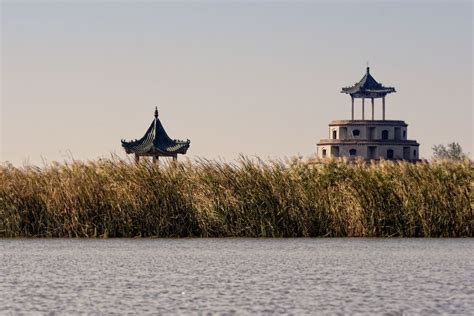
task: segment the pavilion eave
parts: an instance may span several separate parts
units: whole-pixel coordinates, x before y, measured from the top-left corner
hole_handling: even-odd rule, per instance
[[[356,98],[382,98],[386,96],[387,94],[396,92],[397,91],[393,88],[379,89],[362,90],[346,88],[343,88],[341,92],[341,93],[345,93],[351,95],[351,97]]]

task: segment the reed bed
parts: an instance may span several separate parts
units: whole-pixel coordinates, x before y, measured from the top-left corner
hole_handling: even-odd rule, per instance
[[[53,163],[43,167],[15,167],[7,165],[0,166],[0,236],[5,237],[291,237],[472,237],[474,224],[473,200],[473,163],[468,160],[462,162],[444,161],[416,163],[382,161],[377,163],[355,162],[336,160],[310,162],[299,159],[266,162],[242,157],[237,163],[232,164],[206,160],[175,162],[158,165],[146,161],[136,164],[115,158],[86,162]]]

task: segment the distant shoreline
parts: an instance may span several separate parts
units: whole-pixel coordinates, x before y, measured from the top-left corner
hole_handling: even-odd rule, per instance
[[[55,164],[41,168],[0,166],[0,237],[130,238],[237,237],[473,237],[474,217],[473,204],[474,170],[472,162],[436,161],[431,164],[383,161],[371,164],[363,162],[349,163],[343,160],[329,160],[312,163],[298,159],[286,162],[268,162],[243,158],[235,164],[206,161],[160,164],[147,163],[131,164],[117,159]]]

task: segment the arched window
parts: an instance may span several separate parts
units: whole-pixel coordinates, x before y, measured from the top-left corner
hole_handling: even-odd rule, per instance
[[[333,139],[337,139],[337,131],[335,130],[333,130],[333,136],[332,134],[333,138]]]
[[[389,136],[389,131],[387,130],[383,130],[382,133],[382,139],[384,140],[388,140]]]
[[[349,151],[350,157],[352,157],[356,156],[357,152],[357,150],[356,149],[352,149]]]
[[[406,139],[406,132],[404,129],[403,134],[403,138]]]
[[[415,149],[413,152],[413,153],[415,159],[417,155],[417,151]]]
[[[392,149],[388,149],[387,152],[387,159],[393,159],[394,157],[394,151]]]
[[[352,131],[353,136],[355,137],[359,137],[360,135],[360,130],[356,129]]]
[[[322,156],[325,157],[326,157],[327,153],[326,149],[323,149],[322,152]]]

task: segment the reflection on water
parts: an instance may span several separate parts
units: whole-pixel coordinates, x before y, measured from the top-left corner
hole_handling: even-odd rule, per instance
[[[198,312],[237,313],[292,313],[296,314],[322,312],[337,313],[457,313],[467,314],[474,311],[474,240],[470,239],[218,239],[145,240],[0,240],[0,312],[50,312],[123,313],[194,313]]]

